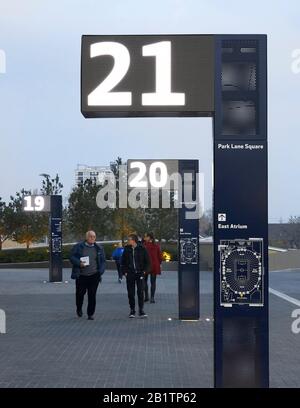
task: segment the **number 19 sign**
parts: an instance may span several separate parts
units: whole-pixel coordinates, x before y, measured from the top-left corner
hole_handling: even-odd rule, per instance
[[[23,211],[28,212],[50,212],[51,210],[51,198],[50,196],[36,195],[33,195],[29,196],[24,196],[23,199],[23,203],[22,205]]]
[[[82,39],[81,84],[81,111],[85,117],[168,116],[210,116],[214,108],[213,94],[214,72],[214,49],[212,37],[203,35],[135,36],[94,36],[84,35]]]

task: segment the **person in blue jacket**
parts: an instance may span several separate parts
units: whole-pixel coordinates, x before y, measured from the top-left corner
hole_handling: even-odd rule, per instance
[[[124,249],[121,242],[119,242],[117,247],[114,250],[112,254],[112,259],[115,261],[117,269],[118,275],[118,280],[120,284],[122,281],[123,275],[121,269],[121,259]]]
[[[88,320],[94,320],[93,314],[94,316],[96,305],[96,295],[98,286],[102,279],[102,276],[105,270],[105,255],[103,247],[96,243],[96,235],[94,231],[87,231],[85,241],[79,242],[71,249],[70,260],[72,264],[72,273],[71,278],[76,280],[76,304],[78,317],[83,317],[82,308],[85,294],[87,291],[88,297],[88,303],[87,310]]]

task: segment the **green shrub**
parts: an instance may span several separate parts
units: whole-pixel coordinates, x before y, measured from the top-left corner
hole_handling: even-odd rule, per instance
[[[43,247],[41,248],[31,248],[27,250],[22,248],[7,250],[4,249],[0,251],[0,263],[15,263],[32,262],[49,261],[49,252],[48,247]],[[172,262],[177,260],[177,243],[161,243],[161,251],[167,251],[171,256]],[[106,257],[107,260],[110,260],[115,246],[114,244],[107,243],[103,244]],[[71,250],[74,245],[63,245],[63,259],[69,259]]]
[[[48,252],[48,248],[34,248],[27,250],[28,249],[23,249],[1,250],[0,253],[0,263],[11,263],[24,262],[43,261],[47,261],[49,257]]]

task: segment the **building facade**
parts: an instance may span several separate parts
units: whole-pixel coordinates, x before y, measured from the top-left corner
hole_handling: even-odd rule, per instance
[[[91,180],[95,182],[96,184],[103,185],[105,181],[109,177],[113,176],[113,173],[109,166],[90,166],[82,164],[78,164],[76,169],[75,172],[75,184],[78,186],[82,184],[87,180]]]

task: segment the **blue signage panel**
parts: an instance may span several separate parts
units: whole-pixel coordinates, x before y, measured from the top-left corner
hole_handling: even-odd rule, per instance
[[[51,195],[51,210],[49,222],[50,226],[49,248],[50,252],[49,279],[50,282],[61,282],[63,277],[62,276],[62,268],[63,264],[62,259],[62,196],[58,195]]]
[[[197,188],[198,160],[184,160],[170,159],[172,160],[129,159],[127,163],[128,191],[135,189],[139,192],[147,190],[147,194],[151,197],[151,193],[156,192],[158,197],[164,191],[173,192],[177,198],[170,202],[170,206],[178,208],[178,293],[179,319],[186,320],[195,320],[199,319],[199,206]]]
[[[191,192],[192,201],[197,202],[197,194],[196,189],[198,188],[196,176],[198,173],[198,160],[178,160],[178,166],[179,174],[181,175],[183,195],[182,204],[178,211],[178,284],[179,308],[179,318],[183,320],[198,320],[200,315],[199,302],[199,220],[196,206],[189,206],[190,198],[185,197],[184,190],[185,174],[192,175]],[[192,212],[194,216],[188,217]]]
[[[215,386],[220,387],[267,387],[269,383],[268,305],[268,249],[267,160],[266,105],[266,36],[217,36],[216,41],[216,62],[214,138],[214,309],[215,329],[214,333],[215,351]]]

